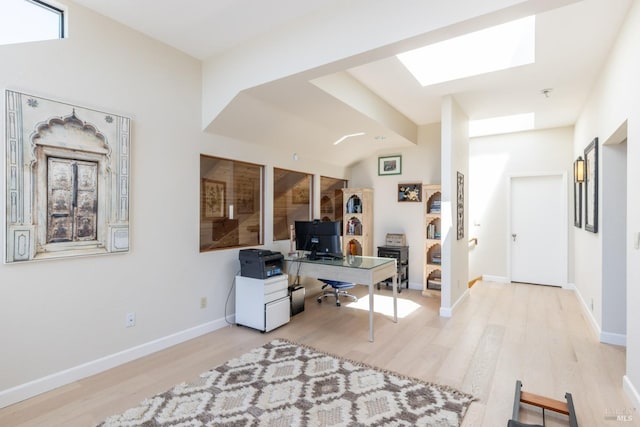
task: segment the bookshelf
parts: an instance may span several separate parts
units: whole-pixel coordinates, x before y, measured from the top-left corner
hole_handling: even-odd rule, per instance
[[[348,254],[366,256],[373,256],[373,190],[369,188],[343,188],[344,215],[343,220],[343,254]]]
[[[425,184],[423,188],[424,214],[424,248],[425,258],[422,295],[431,295],[432,291],[440,291],[441,287],[441,215],[441,186],[436,184]]]

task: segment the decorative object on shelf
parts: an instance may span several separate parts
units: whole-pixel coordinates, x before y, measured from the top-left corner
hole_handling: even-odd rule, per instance
[[[457,240],[464,239],[464,176],[461,172],[457,172]]]
[[[225,183],[221,181],[217,181],[203,178],[201,192],[202,218],[206,219],[217,218],[221,218],[225,216]]]
[[[585,159],[585,210],[584,215],[585,221],[585,230],[595,233],[598,233],[598,138],[596,137],[585,149],[584,153]]]
[[[409,183],[407,184],[398,184],[398,202],[422,202],[422,183]]]
[[[385,239],[385,245],[388,246],[406,246],[406,235],[404,234],[387,233]]]
[[[574,195],[574,226],[580,228],[582,227],[582,184],[585,178],[585,168],[584,170],[585,162],[580,155],[574,163],[574,183],[573,187]]]
[[[402,159],[400,154],[395,156],[379,157],[378,160],[378,175],[400,175],[402,170]]]

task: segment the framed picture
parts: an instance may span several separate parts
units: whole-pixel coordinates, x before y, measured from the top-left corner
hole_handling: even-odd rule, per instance
[[[457,240],[464,239],[464,176],[461,172],[457,172]]]
[[[407,184],[398,184],[398,202],[422,202],[422,183],[409,183]]]
[[[292,204],[310,204],[310,191],[309,187],[310,183],[308,178],[305,178],[295,184],[292,188]]]
[[[402,168],[402,159],[400,154],[395,156],[379,157],[378,160],[378,175],[400,175]]]
[[[598,233],[598,138],[594,138],[594,140],[586,147],[584,152],[585,158],[585,192],[584,196],[585,202],[585,209],[584,216],[585,230],[595,233]]]
[[[223,218],[225,215],[225,198],[226,184],[221,181],[217,181],[204,178],[203,177],[201,185],[201,214],[203,219]]]
[[[582,227],[582,183],[578,182],[574,182],[574,226],[580,228]]]

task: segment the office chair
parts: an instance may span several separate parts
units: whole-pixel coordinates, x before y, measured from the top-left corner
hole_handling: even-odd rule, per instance
[[[336,305],[341,306],[339,297],[345,297],[350,298],[356,301],[358,300],[356,296],[349,293],[345,290],[355,287],[354,283],[340,281],[327,279],[317,279],[325,284],[322,287],[323,291],[326,287],[330,286],[333,290],[326,290],[319,296],[317,298],[318,303],[321,303],[323,298],[325,298],[328,296],[335,296],[336,300]]]

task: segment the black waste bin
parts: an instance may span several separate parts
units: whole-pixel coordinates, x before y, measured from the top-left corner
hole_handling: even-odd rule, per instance
[[[291,310],[291,316],[293,316],[303,311],[304,311],[305,289],[303,286],[298,285],[294,285],[289,287],[288,288],[290,298]]]

